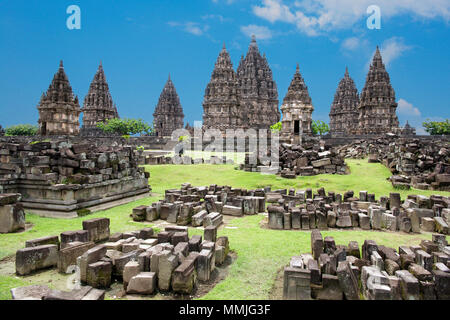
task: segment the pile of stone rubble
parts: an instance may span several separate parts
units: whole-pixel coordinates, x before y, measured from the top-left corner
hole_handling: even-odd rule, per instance
[[[245,163],[240,165],[240,169],[245,171],[269,173],[280,173],[281,177],[294,179],[297,176],[311,176],[321,174],[347,174],[347,167],[344,160],[340,155],[336,153],[334,148],[327,146],[323,143],[308,141],[301,145],[281,144],[279,150],[279,160],[275,163],[271,163],[270,158],[265,161],[258,158],[255,164],[251,163],[251,156],[247,155],[245,159]]]
[[[450,213],[450,197],[435,195],[428,197],[417,195],[408,195],[407,199],[401,202],[400,193],[390,193],[389,197],[383,196],[376,200],[374,195],[361,190],[357,197],[352,190],[342,194],[331,192],[326,193],[324,188],[320,188],[315,195],[310,188],[306,190],[284,189],[266,192],[266,201],[270,204],[267,209],[268,215],[268,226],[272,229],[297,229],[302,230],[336,228],[360,228],[364,230],[382,230],[412,232],[437,232],[449,235]]]
[[[171,156],[155,155],[147,155],[142,157],[140,160],[140,164],[144,165],[157,165],[172,164],[187,165],[210,164],[234,164],[234,160],[223,157],[212,156],[208,159],[198,158],[193,158],[189,156],[182,156],[175,159]]]
[[[18,201],[20,201],[21,195],[19,194],[0,194],[0,233],[10,233],[25,229],[25,213],[22,206]]]
[[[336,245],[333,237],[323,237],[317,229],[311,232],[311,252],[292,257],[289,266],[284,268],[284,277],[283,298],[291,300],[358,300],[362,298],[368,300],[450,300],[450,248],[445,236],[433,233],[432,240],[423,240],[418,246],[401,246],[396,250],[392,248],[376,244],[374,240],[365,240],[361,249],[356,241],[350,241],[348,245]]]
[[[223,264],[229,253],[228,237],[217,237],[217,227],[209,226],[204,229],[204,236],[196,235],[189,238],[187,227],[169,227],[157,234],[150,228],[129,232],[110,235],[108,218],[98,218],[83,221],[83,230],[63,232],[60,236],[53,236],[26,241],[26,248],[16,251],[16,274],[20,276],[28,275],[42,269],[57,268],[60,273],[78,272],[82,291],[62,292],[34,286],[12,289],[13,299],[37,299],[68,300],[87,299],[85,295],[90,295],[97,299],[104,299],[104,290],[110,287],[113,280],[122,281],[125,293],[132,294],[152,295],[159,291],[166,292],[170,291],[181,294],[192,294],[198,281],[208,282],[215,267]]]
[[[204,226],[219,226],[223,221],[223,215],[239,216],[256,214],[265,211],[265,193],[264,189],[250,190],[214,185],[207,186],[193,187],[188,183],[181,185],[181,189],[171,189],[165,191],[165,199],[159,201],[154,203],[150,206],[140,206],[133,209],[132,216],[134,221],[153,221],[159,219],[167,220],[167,222],[181,226],[192,225],[193,227]]]
[[[109,147],[86,144],[73,144],[66,141],[42,142],[28,144],[0,143],[0,193],[22,193],[22,198],[21,202],[25,208],[31,208],[41,210],[71,212],[95,205],[148,192],[148,173],[138,167],[137,158],[132,147],[123,146]]]
[[[407,138],[381,138],[379,139],[356,141],[349,145],[339,148],[338,153],[344,157],[360,158],[369,157],[369,162],[381,162],[391,171],[393,175],[390,179],[394,187],[408,189],[411,187],[424,190],[437,190],[450,191],[450,142],[443,139],[422,140]]]

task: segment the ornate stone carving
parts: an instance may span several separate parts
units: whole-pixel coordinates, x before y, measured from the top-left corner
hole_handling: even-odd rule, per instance
[[[97,124],[97,123],[106,121],[115,118],[119,118],[116,105],[115,105],[111,96],[102,65],[101,62],[90,86],[89,91],[84,100],[84,104],[82,109],[83,115],[83,129],[95,129]]]
[[[366,79],[366,83],[360,97],[359,114],[357,134],[383,134],[389,132],[398,132],[399,122],[396,113],[397,104],[395,101],[395,92],[391,85],[389,75],[386,70],[378,47],[374,56]]]
[[[358,111],[359,99],[357,88],[353,80],[349,75],[348,70],[346,67],[345,75],[341,80],[336,91],[329,116],[330,116],[330,133],[333,135],[348,135],[353,130],[357,129],[359,113]]]
[[[282,122],[281,139],[283,140],[289,141],[289,143],[299,143],[299,135],[312,135],[311,122],[312,124],[312,113],[314,110],[308,89],[300,73],[299,67],[298,63],[295,73],[282,104],[281,109],[283,116]]]
[[[181,106],[179,97],[177,93],[174,85],[169,74],[169,77],[165,85],[161,94],[153,115],[154,117],[154,129],[157,136],[171,136],[173,131],[177,129],[182,129],[184,126],[184,116],[182,106]]]
[[[268,64],[266,57],[261,55],[258,48],[255,37],[253,35],[246,57],[242,57],[239,65],[237,69],[240,91],[240,102],[242,113],[242,120],[245,125],[251,128],[258,128],[269,129],[270,126],[280,121],[280,112],[278,108],[278,97],[277,86],[273,79],[272,72]]]
[[[218,57],[212,74],[211,79],[206,88],[204,97],[203,106],[204,111],[203,116],[203,129],[216,128],[222,130],[239,128],[243,127],[241,110],[239,102],[239,83],[230,58],[229,54],[224,45]]]
[[[43,93],[38,106],[39,116],[38,125],[39,123],[39,134],[44,136],[49,135],[77,135],[79,132],[79,116],[81,112],[77,95],[74,97],[68,78],[65,73],[62,60],[58,71],[55,75],[46,93]]]

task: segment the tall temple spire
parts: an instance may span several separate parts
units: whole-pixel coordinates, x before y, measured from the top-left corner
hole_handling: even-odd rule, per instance
[[[350,132],[358,127],[358,110],[359,98],[357,89],[353,79],[349,76],[348,67],[346,67],[344,76],[340,81],[333,100],[329,116],[330,116],[330,134],[339,135],[349,134]]]
[[[97,123],[107,121],[107,120],[119,117],[117,110],[112,98],[101,61],[90,85],[88,93],[85,98],[82,110],[83,114],[83,130],[89,130],[96,129]]]
[[[70,83],[64,69],[62,59],[59,64],[59,68],[52,81],[46,93],[42,94],[38,107],[39,115],[39,135],[76,135],[79,131],[79,123],[78,119],[80,112],[80,107],[78,101],[78,97],[74,96]]]
[[[252,38],[247,54],[240,62],[237,71],[240,89],[240,101],[245,123],[252,128],[268,128],[279,121],[280,117],[280,112],[278,108],[278,97],[277,86],[273,79],[272,72],[269,66],[266,58],[262,57],[257,46],[255,37]]]
[[[184,116],[183,111],[178,94],[177,93],[174,85],[169,74],[169,76],[159,98],[159,100],[154,112],[154,127],[155,131],[158,136],[171,136],[173,131],[184,128]]]
[[[210,81],[205,90],[203,105],[203,127],[206,129],[213,128],[222,130],[240,128],[243,126],[243,122],[242,115],[239,103],[239,86],[236,73],[235,72],[228,52],[225,47],[221,51],[215,63],[214,69],[212,73]]]
[[[399,122],[396,114],[397,102],[396,104],[395,92],[391,85],[389,75],[385,68],[379,48],[377,47],[367,76],[365,85],[361,93],[359,109],[359,126],[357,132],[359,134],[383,134],[390,131],[395,133],[399,128]]]

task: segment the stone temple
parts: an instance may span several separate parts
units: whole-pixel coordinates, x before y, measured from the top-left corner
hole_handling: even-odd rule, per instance
[[[81,112],[78,99],[73,93],[68,78],[65,73],[62,60],[58,71],[55,75],[46,93],[43,93],[38,107],[39,115],[39,121],[38,119],[39,129],[38,134],[43,136],[52,135],[78,135],[79,131],[79,116]]]
[[[153,115],[154,117],[154,128],[156,135],[161,137],[166,136],[171,136],[173,131],[184,128],[184,116],[182,106],[181,106],[179,97],[177,93],[174,85],[169,74],[169,77],[165,85],[161,94]]]
[[[212,74],[211,79],[206,88],[204,97],[203,106],[204,111],[203,116],[203,128],[207,129],[214,128],[221,130],[241,128],[245,125],[242,121],[242,111],[239,104],[239,92],[240,94],[239,84],[236,73],[233,68],[230,56],[224,45],[224,46],[218,57]]]
[[[278,95],[276,83],[273,79],[272,73],[265,56],[261,56],[255,38],[253,36],[246,56],[241,58],[237,71],[234,72],[230,57],[225,47],[221,51],[215,65],[210,82],[206,87],[203,105],[204,110],[203,119],[203,128],[232,129],[262,128],[267,129],[280,120],[280,112],[278,108]]]
[[[82,131],[87,130],[97,130],[97,123],[106,121],[115,118],[119,118],[116,105],[115,105],[111,96],[102,65],[101,62],[90,86],[89,91],[84,100],[84,104],[82,109],[83,115],[83,126]]]
[[[355,83],[348,73],[348,68],[346,68],[345,75],[341,80],[336,91],[329,116],[330,118],[330,133],[333,135],[348,135],[352,130],[356,130],[358,126],[358,122],[359,112],[358,113],[359,99],[358,92]]]
[[[265,56],[261,56],[254,36],[253,36],[246,56],[241,58],[237,71],[240,90],[240,102],[242,113],[242,120],[249,128],[268,129],[274,124],[280,121],[280,112],[278,108],[278,97],[277,86],[273,78],[272,72]]]
[[[312,136],[312,127],[311,129],[313,107],[311,98],[303,78],[300,73],[299,65],[297,64],[296,72],[295,73],[282,104],[281,109],[283,116],[281,134],[281,140],[285,141],[286,139],[290,143],[299,143],[300,136],[305,135]]]
[[[366,83],[361,93],[360,97],[358,127],[355,133],[364,135],[371,134],[383,134],[389,132],[398,132],[399,122],[396,113],[397,104],[395,97],[395,92],[391,85],[389,75],[385,68],[378,45],[366,79]]]

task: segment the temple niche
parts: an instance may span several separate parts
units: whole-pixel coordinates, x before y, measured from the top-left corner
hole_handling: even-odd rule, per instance
[[[68,78],[65,73],[62,60],[58,71],[55,75],[46,93],[43,93],[38,106],[39,118],[38,122],[39,128],[38,134],[43,136],[54,135],[78,135],[79,131],[79,116],[81,112],[78,97],[74,96]]]
[[[309,94],[308,89],[300,73],[299,65],[297,64],[296,72],[295,73],[282,104],[281,109],[283,116],[281,133],[280,133],[282,141],[287,141],[290,143],[300,143],[300,137],[303,135],[312,136],[312,113],[314,109],[311,98]]]
[[[165,85],[161,94],[153,115],[154,117],[154,130],[156,135],[160,137],[172,136],[173,131],[184,128],[184,116],[182,106],[181,106],[179,97],[177,93],[174,85],[169,74],[169,77]]]
[[[358,125],[358,120],[359,114],[358,110],[359,100],[358,91],[353,80],[349,75],[348,68],[346,68],[345,75],[341,80],[336,91],[329,116],[330,118],[330,134],[335,135],[348,135],[353,130],[357,129]]]
[[[389,132],[397,133],[399,129],[399,122],[396,114],[397,102],[396,104],[395,92],[391,85],[389,75],[385,68],[378,45],[367,75],[366,82],[360,96],[358,128],[352,132],[360,135],[383,134]]]
[[[82,131],[97,131],[97,123],[106,121],[110,119],[119,118],[117,108],[112,99],[103,69],[101,62],[90,86],[89,91],[85,98],[82,110],[83,114],[83,126]]]

